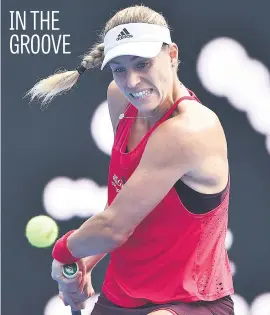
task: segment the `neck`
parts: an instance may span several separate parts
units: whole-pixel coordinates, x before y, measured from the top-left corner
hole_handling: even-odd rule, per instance
[[[142,118],[144,119],[140,119],[140,123],[146,124],[148,128],[150,128],[157,123],[156,122],[160,120],[164,115],[175,103],[178,99],[184,96],[188,96],[189,94],[188,90],[185,87],[179,80],[178,77],[174,82],[173,86],[172,91],[166,98],[161,105],[160,104],[157,108],[150,112],[139,112],[138,110],[137,116]]]

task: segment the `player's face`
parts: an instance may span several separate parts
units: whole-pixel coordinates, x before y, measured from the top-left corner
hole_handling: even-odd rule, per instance
[[[115,58],[109,63],[112,71],[114,80],[127,99],[141,112],[154,110],[168,98],[171,98],[175,73],[174,69],[172,68],[172,64],[177,58],[177,47],[176,45],[172,47],[165,47],[156,57],[148,59],[136,56],[122,56]]]

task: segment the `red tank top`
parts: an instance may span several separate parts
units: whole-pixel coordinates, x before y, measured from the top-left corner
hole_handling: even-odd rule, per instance
[[[228,258],[225,246],[225,239],[228,219],[229,187],[225,198],[219,206],[206,214],[192,214],[183,205],[176,191],[173,187],[161,202],[153,210],[136,228],[134,232],[122,246],[111,252],[109,264],[106,273],[102,289],[105,296],[112,302],[122,307],[133,308],[149,303],[163,304],[173,302],[189,302],[201,300],[209,301],[218,299],[224,296],[234,293],[232,277]],[[160,124],[170,117],[178,104],[185,99],[198,100],[194,94],[190,91],[191,96],[180,98],[167,112],[147,133],[133,150],[127,153],[126,148],[128,137],[134,118],[124,118],[120,121],[112,150],[108,181],[108,203],[111,204],[117,194],[136,168],[140,160],[150,135]],[[125,117],[135,117],[138,111],[130,103],[125,112]]]

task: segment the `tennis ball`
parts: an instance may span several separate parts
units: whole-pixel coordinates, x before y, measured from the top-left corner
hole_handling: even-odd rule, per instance
[[[51,218],[47,216],[43,215],[39,215],[34,217],[27,223],[25,233],[28,240],[31,245],[40,248],[50,247],[55,241],[58,236],[58,227],[56,222]]]

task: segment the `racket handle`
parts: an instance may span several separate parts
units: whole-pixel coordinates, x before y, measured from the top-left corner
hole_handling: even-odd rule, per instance
[[[76,277],[77,273],[79,272],[79,268],[77,263],[72,263],[74,264],[69,264],[63,265],[62,270],[63,275],[67,278],[71,279],[75,277]]]
[[[81,310],[76,311],[72,310],[71,313],[73,315],[82,315]]]

